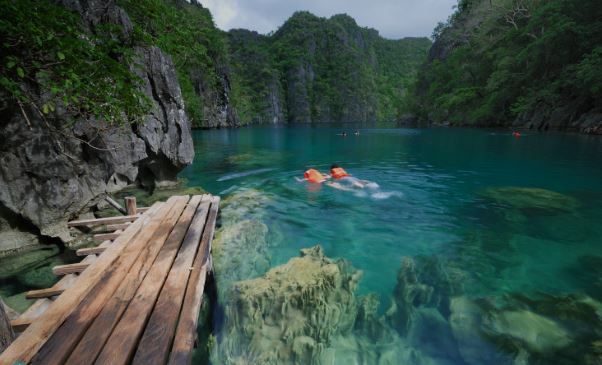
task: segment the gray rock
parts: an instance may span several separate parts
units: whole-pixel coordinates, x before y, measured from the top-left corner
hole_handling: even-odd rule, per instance
[[[59,238],[67,243],[71,238],[66,223],[70,219],[88,210],[102,200],[105,194],[116,191],[131,183],[140,182],[152,186],[167,185],[184,166],[191,163],[194,155],[190,126],[184,110],[184,104],[172,59],[156,47],[135,49],[141,67],[135,70],[143,80],[144,91],[152,102],[152,110],[141,125],[106,126],[100,121],[69,116],[61,108],[44,122],[33,109],[25,108],[29,123],[25,119],[18,106],[9,105],[1,110],[2,127],[0,133],[0,218],[18,220],[13,232],[25,232],[21,243],[15,242],[16,233],[10,233],[0,246],[0,251],[18,249],[32,241],[25,238],[32,234]],[[121,25],[123,41],[127,43],[132,32],[132,25],[126,13],[112,1],[80,0],[66,0],[62,3],[80,14],[92,33],[97,25],[107,23]],[[72,117],[77,120],[71,128],[64,128],[65,117]]]

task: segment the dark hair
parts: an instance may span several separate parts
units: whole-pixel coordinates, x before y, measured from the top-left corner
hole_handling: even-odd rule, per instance
[[[339,168],[339,165],[335,164],[332,164],[330,168],[330,169]]]

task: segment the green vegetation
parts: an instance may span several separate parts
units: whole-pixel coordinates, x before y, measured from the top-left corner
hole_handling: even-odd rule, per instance
[[[437,122],[449,121],[454,124],[493,125],[506,124],[517,118],[537,112],[557,120],[569,120],[602,105],[602,7],[599,0],[461,0],[457,10],[446,24],[439,24],[434,33],[433,59],[422,68],[415,89],[415,96],[410,98],[413,108],[422,118]]]
[[[0,0],[1,15],[0,22],[0,102],[10,104],[19,104],[24,115],[26,107],[32,107],[41,116],[51,115],[59,106],[73,116],[93,117],[108,123],[123,123],[126,115],[130,121],[135,122],[145,115],[149,107],[149,100],[138,87],[140,80],[131,70],[133,51],[119,39],[122,29],[116,26],[98,26],[92,35],[85,30],[78,15],[46,0],[24,0],[18,1]]]
[[[227,62],[227,51],[225,37],[222,32],[215,28],[210,12],[206,9],[182,0],[118,0],[118,5],[124,8],[134,23],[138,43],[144,45],[155,45],[172,56],[185,103],[187,114],[193,126],[203,126],[205,107],[210,107],[210,100],[206,99],[205,91],[219,89],[223,71],[219,69]]]
[[[328,19],[317,17],[307,12],[297,12],[274,34],[266,36],[243,30],[234,30],[229,32],[231,60],[238,112],[243,122],[271,122],[275,119],[294,122],[351,121],[396,121],[406,110],[402,97],[411,83],[431,43],[427,38],[392,40],[382,39],[375,30],[359,27],[352,18],[346,15],[337,15]]]

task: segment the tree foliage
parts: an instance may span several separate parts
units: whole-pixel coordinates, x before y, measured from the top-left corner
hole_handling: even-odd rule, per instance
[[[460,124],[501,124],[509,122],[522,113],[534,111],[539,108],[551,110],[568,105],[576,112],[589,110],[600,105],[600,87],[602,79],[602,64],[600,60],[602,43],[602,7],[599,0],[461,0],[457,10],[446,24],[439,26],[434,34],[436,38],[434,48],[456,44],[449,54],[430,61],[421,70],[411,99],[414,109],[424,117],[436,121],[448,120]]]
[[[110,124],[137,121],[146,113],[150,102],[139,88],[140,80],[132,71],[133,63],[133,50],[119,40],[120,28],[113,25],[98,26],[92,34],[85,30],[78,15],[47,0],[24,0],[18,1],[0,0],[2,11],[0,18],[0,84],[0,98],[8,104],[19,103],[25,115],[23,105],[31,106],[44,118],[59,108],[67,111],[63,117],[92,117]]]

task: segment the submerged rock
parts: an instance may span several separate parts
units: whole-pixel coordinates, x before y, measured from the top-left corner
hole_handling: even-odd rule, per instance
[[[533,363],[558,364],[599,364],[601,359],[598,343],[602,332],[602,305],[589,297],[569,295],[564,296],[539,295],[533,299],[522,295],[513,295],[499,298],[481,299],[470,299],[466,297],[456,297],[452,299],[450,321],[454,335],[459,346],[459,350],[465,362],[471,365],[491,363],[502,364],[529,364]]]
[[[351,267],[349,263],[343,260],[332,260],[325,257],[320,245],[301,251],[301,256],[290,260],[287,264],[271,269],[264,277],[238,282],[232,287],[225,309],[226,321],[221,340],[217,346],[215,355],[221,364],[245,364],[249,363],[272,364],[320,364],[320,357],[324,349],[330,345],[335,336],[349,333],[353,328],[358,311],[358,301],[354,295],[361,273]]]
[[[398,274],[398,281],[394,291],[392,304],[387,313],[387,319],[402,335],[406,335],[415,317],[416,310],[420,308],[435,308],[446,317],[449,312],[449,301],[452,296],[462,291],[462,284],[465,278],[463,273],[448,266],[444,266],[444,262],[435,257],[421,257],[414,259],[405,256],[401,262],[401,267]]]
[[[579,202],[574,198],[550,190],[537,188],[515,187],[497,187],[484,190],[484,196],[502,205],[521,210],[532,210],[569,212],[574,210],[579,206]]]

